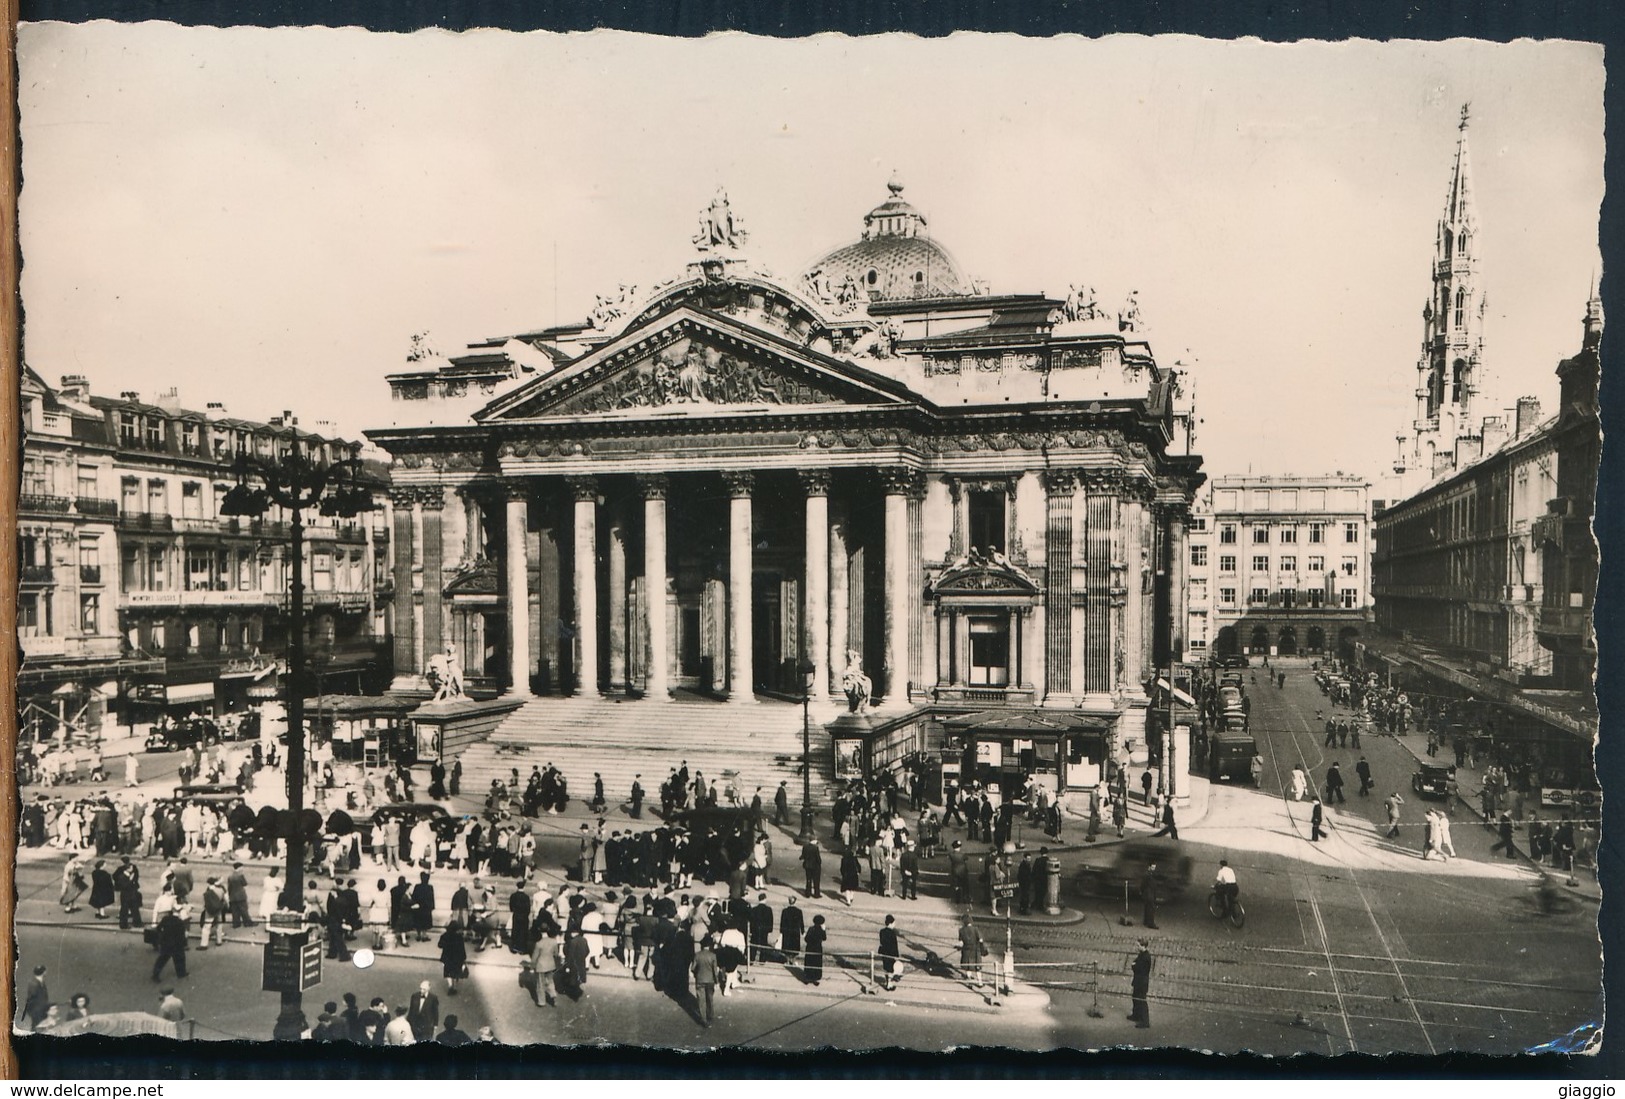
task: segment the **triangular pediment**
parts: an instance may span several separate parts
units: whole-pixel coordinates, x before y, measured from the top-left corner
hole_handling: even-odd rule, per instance
[[[1027,597],[1038,594],[1037,584],[1025,571],[1008,560],[1004,554],[995,552],[985,555],[973,549],[968,554],[944,568],[932,586],[933,591],[938,597],[957,594],[984,596],[994,595]]]
[[[671,413],[828,406],[896,406],[911,403],[909,391],[899,383],[732,320],[684,308],[637,329],[492,403],[475,416],[480,421],[637,414],[643,410],[663,415]]]

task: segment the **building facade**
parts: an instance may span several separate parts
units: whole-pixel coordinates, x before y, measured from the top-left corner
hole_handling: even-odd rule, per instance
[[[23,387],[25,438],[20,548],[24,565],[19,605],[22,705],[42,734],[66,724],[74,731],[114,707],[129,721],[178,710],[211,714],[242,707],[250,697],[273,697],[286,636],[289,530],[284,514],[249,520],[219,515],[219,503],[234,480],[233,463],[240,452],[269,457],[292,438],[293,424],[232,419],[219,404],[200,412],[183,408],[173,390],[148,403],[132,392],[115,398],[93,395],[84,376],[66,376],[56,389],[26,370]],[[308,522],[305,571],[312,670],[336,685],[383,687],[391,676],[374,582],[388,553],[387,518],[374,516],[348,522],[313,515]],[[319,456],[340,457],[352,444],[302,431],[301,440]],[[68,719],[76,704],[87,717],[77,725]],[[48,707],[40,694],[56,695]]]
[[[749,705],[760,692],[799,698],[806,671],[820,696],[842,697],[857,677],[867,677],[880,714],[945,707],[1081,708],[1113,717],[1142,706],[1155,668],[1183,650],[1186,514],[1201,477],[1198,458],[1178,453],[1188,422],[1177,372],[1157,365],[1140,329],[1135,301],[1109,316],[1092,299],[985,293],[925,231],[925,219],[892,184],[890,197],[865,218],[861,237],[818,258],[795,280],[776,280],[751,264],[741,223],[721,193],[702,214],[695,258],[679,279],[602,298],[590,321],[483,343],[444,359],[416,340],[407,370],[390,377],[398,422],[368,435],[394,456],[396,667],[417,667],[452,642],[472,683],[522,695],[613,694],[657,705],[682,689]]]
[[[1369,484],[1359,477],[1339,473],[1325,476],[1233,475],[1214,478],[1203,492],[1193,515],[1202,521],[1204,538],[1191,538],[1190,551],[1190,628],[1210,630],[1207,651],[1215,655],[1324,655],[1347,649],[1365,632],[1369,603]],[[1205,604],[1206,622],[1198,622]]]

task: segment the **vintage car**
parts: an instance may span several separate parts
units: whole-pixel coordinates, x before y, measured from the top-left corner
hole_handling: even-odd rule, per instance
[[[1123,898],[1126,883],[1128,896],[1139,897],[1142,882],[1151,863],[1157,865],[1161,894],[1164,899],[1178,898],[1190,887],[1194,872],[1194,859],[1182,851],[1177,841],[1170,839],[1145,838],[1121,843],[1100,850],[1101,859],[1081,866],[1078,873],[1078,883],[1082,894],[1109,898]]]
[[[177,751],[195,746],[210,747],[220,740],[219,730],[213,721],[203,718],[187,718],[174,723],[166,722],[154,726],[145,741],[144,750],[148,752],[161,751]]]
[[[1412,777],[1411,784],[1414,793],[1422,797],[1444,798],[1448,796],[1449,782],[1454,774],[1455,768],[1449,765],[1430,763],[1422,763]]]

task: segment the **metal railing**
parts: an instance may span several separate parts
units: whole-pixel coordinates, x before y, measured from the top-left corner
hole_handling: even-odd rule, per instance
[[[20,581],[25,584],[46,584],[54,582],[54,567],[48,563],[39,565],[21,565],[20,570]]]
[[[93,584],[100,584],[102,580],[102,571],[99,565],[82,564],[79,568],[80,583]]]
[[[20,510],[26,512],[39,512],[57,514],[69,512],[71,501],[69,497],[56,495],[24,492],[20,494],[19,503]]]
[[[78,496],[75,500],[75,507],[79,514],[89,516],[116,516],[119,511],[119,505],[117,500],[88,496]]]

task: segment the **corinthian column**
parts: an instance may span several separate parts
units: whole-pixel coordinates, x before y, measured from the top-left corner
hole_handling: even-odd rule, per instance
[[[528,509],[528,488],[524,481],[509,483],[506,505],[506,540],[504,557],[509,635],[510,693],[524,697],[529,696],[532,661],[530,646],[527,543]]]
[[[886,706],[903,705],[907,702],[908,652],[908,617],[910,613],[908,581],[909,567],[907,510],[909,493],[914,483],[914,472],[900,466],[880,470],[884,495],[884,528],[883,677],[882,700]]]
[[[444,551],[442,535],[442,513],[445,502],[444,488],[437,485],[427,489],[421,498],[423,546],[422,590],[425,661],[445,650],[443,596],[445,580],[444,573]]]
[[[826,469],[802,472],[801,482],[806,495],[805,528],[805,613],[803,617],[806,656],[812,667],[812,689],[820,691],[829,680],[830,658],[828,625],[830,576],[828,555],[830,536],[828,513],[829,474]]]
[[[409,680],[422,670],[415,665],[416,646],[413,599],[413,508],[417,498],[417,489],[410,487],[399,487],[391,490],[393,533],[391,550],[393,554],[392,631],[395,676],[397,683]]]
[[[730,497],[728,605],[729,609],[729,703],[754,704],[752,614],[752,594],[753,538],[751,493],[755,477],[750,472],[730,472],[723,475]]]
[[[577,695],[594,698],[599,690],[597,627],[596,530],[597,480],[590,476],[580,476],[567,479],[574,498],[574,577],[576,664]]]
[[[665,475],[651,475],[638,478],[644,499],[644,567],[648,647],[648,663],[645,697],[657,701],[670,701],[669,684],[670,660],[668,645],[666,494],[669,488]]]

